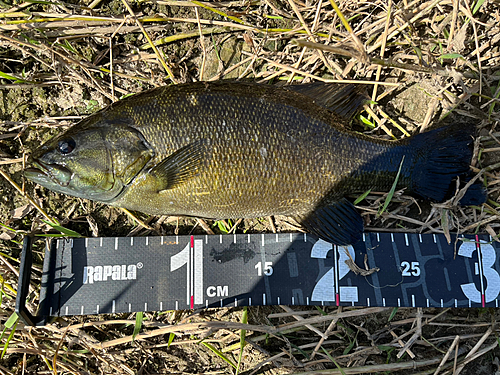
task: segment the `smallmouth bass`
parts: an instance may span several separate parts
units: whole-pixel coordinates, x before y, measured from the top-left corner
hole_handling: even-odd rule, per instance
[[[452,196],[455,190],[457,177],[468,178],[475,127],[467,124],[454,124],[398,141],[383,140],[347,130],[345,126],[364,101],[360,87],[353,85],[314,84],[282,87],[223,81],[210,83],[202,82],[157,88],[121,100],[86,118],[36,151],[30,158],[34,168],[24,171],[27,178],[54,191],[151,214],[181,215],[208,218],[248,218],[275,215],[295,216],[308,230],[333,243],[341,245],[353,244],[360,239],[363,229],[362,218],[353,205],[344,196],[372,189],[385,192],[390,189],[400,168],[398,188],[407,188],[408,193],[434,201],[442,201]],[[473,184],[462,199],[461,204],[478,204],[485,201],[486,195],[480,184]]]

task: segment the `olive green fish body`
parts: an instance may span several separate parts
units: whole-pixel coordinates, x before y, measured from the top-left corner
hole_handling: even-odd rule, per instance
[[[400,170],[398,188],[406,187],[409,192],[438,202],[448,196],[455,176],[468,174],[472,152],[470,148],[472,130],[470,126],[445,127],[401,141],[380,140],[346,130],[347,119],[344,113],[358,109],[361,102],[359,93],[350,86],[344,91],[335,88],[331,101],[316,100],[310,92],[329,92],[331,86],[306,86],[305,91],[255,84],[218,82],[188,84],[159,88],[124,99],[85,119],[33,155],[34,165],[40,169],[26,171],[27,177],[51,189],[73,195],[105,202],[112,205],[153,214],[185,215],[210,218],[247,218],[279,214],[300,217],[307,229],[334,243],[347,244],[357,241],[363,228],[361,218],[345,195],[371,190],[388,191]],[[476,190],[473,195],[484,201],[484,192]]]
[[[215,218],[244,218],[271,215],[308,214],[323,200],[335,200],[347,193],[376,188],[383,190],[392,184],[401,159],[402,147],[392,142],[384,142],[342,130],[345,120],[310,102],[305,102],[302,94],[269,86],[223,84],[215,86],[200,84],[165,88],[153,91],[134,100],[120,103],[109,112],[111,120],[132,119],[132,126],[140,132],[155,152],[155,156],[149,163],[154,166],[179,149],[195,143],[203,155],[196,175],[174,188],[159,191],[149,170],[145,168],[132,184],[111,204],[136,210],[158,214],[176,214]],[[377,157],[392,151],[394,157],[379,163],[377,184],[373,184],[373,171],[351,178],[351,173]]]

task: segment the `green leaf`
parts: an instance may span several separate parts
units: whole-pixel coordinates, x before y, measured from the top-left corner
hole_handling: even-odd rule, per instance
[[[69,51],[75,54],[77,54],[78,53],[74,47],[70,44],[68,40],[64,40],[64,42],[60,44],[59,45]]]
[[[473,8],[472,13],[473,15],[478,11],[485,1],[486,0],[478,0],[474,7]]]
[[[385,210],[391,201],[395,191],[400,174],[401,170],[404,160],[405,156],[403,155],[401,163],[400,163],[398,171],[395,179],[390,191],[389,192],[387,197],[382,208],[378,213],[377,216],[380,216]]]
[[[284,18],[281,16],[277,16],[269,15],[265,14],[264,17],[271,19],[277,19],[281,20]]]
[[[461,54],[457,53],[452,53],[448,54],[443,54],[437,58],[439,59],[441,63],[446,59],[455,59],[459,58],[464,59],[464,58]]]
[[[217,44],[214,38],[214,36],[212,33],[211,37],[214,50],[216,54],[218,60],[221,61],[223,60],[221,59],[219,54],[219,50],[217,46]]]
[[[32,38],[28,35],[24,33],[20,33],[20,34],[25,40],[25,41],[30,43],[31,44],[36,45],[40,45],[40,42]]]
[[[22,83],[29,82],[27,81],[0,71],[0,78],[3,78],[14,81],[14,83]]]
[[[0,72],[0,77],[11,80],[17,80],[19,79],[15,77],[5,73],[1,71]]]
[[[222,233],[227,234],[229,232],[226,226],[222,220],[217,220],[214,225],[218,225],[217,226]]]
[[[368,128],[373,129],[376,127],[375,123],[371,121],[367,118],[362,115],[359,115],[360,119]]]
[[[5,282],[5,281],[2,275],[0,275],[1,290],[0,293],[0,306],[2,301],[3,303],[3,298],[4,294],[7,298],[11,299],[13,298],[9,295],[5,293],[4,288],[6,288],[12,292],[15,296],[17,296],[17,292],[12,286]],[[5,256],[3,257],[7,256],[0,252],[0,255]],[[9,256],[8,256],[7,257],[11,259],[13,258]],[[17,260],[13,259],[17,262],[19,262],[19,260]]]
[[[170,333],[168,342],[167,347],[168,349],[169,347],[173,341],[175,337],[175,334],[174,333]]]
[[[419,62],[423,61],[423,57],[421,49],[415,46],[413,46],[413,48],[418,58]]]
[[[89,111],[93,111],[99,108],[99,103],[95,100],[92,99],[87,101],[87,106],[86,110]]]
[[[9,329],[17,322],[18,318],[18,316],[16,312],[14,312],[8,319],[5,323],[5,327]]]
[[[321,348],[326,355],[336,366],[338,368],[342,375],[346,375],[344,371],[343,370],[334,359],[327,350],[324,349],[322,345]]]
[[[371,189],[368,190],[360,196],[354,201],[354,205],[355,205],[359,203],[365,199],[366,197],[367,196],[368,196],[371,191]]]
[[[298,346],[292,343],[290,343],[291,348],[295,349],[296,350],[302,354],[308,361],[310,358],[307,352],[302,349]]]
[[[398,307],[394,307],[390,315],[388,320],[389,322],[393,319],[396,314],[398,310]]]
[[[343,355],[347,355],[352,349],[354,345],[356,342],[357,337],[359,333],[359,329],[356,333],[354,338],[352,340],[351,337],[353,331],[350,328],[346,327],[343,329],[348,328],[347,333],[348,333],[347,338],[349,339],[350,343],[344,350],[343,353]]]
[[[72,230],[65,228],[60,225],[50,222],[51,221],[41,220],[56,230],[60,231],[62,233],[67,236],[74,237],[83,237],[82,235]]]
[[[492,101],[488,111],[488,119],[491,120],[491,116],[494,110],[495,106],[495,101]],[[494,89],[496,88],[492,87],[492,95],[494,95],[496,91],[497,95],[493,98],[498,99],[499,99],[500,95],[500,89],[499,91],[500,85],[500,81],[499,84],[497,86],[496,90]],[[479,156],[478,159],[479,160],[480,160]]]
[[[18,323],[17,314],[14,313],[9,319],[12,318],[13,315],[16,315],[16,318],[15,323],[7,339],[2,352],[0,356],[0,359],[3,359],[9,344],[15,333],[16,328]],[[2,331],[2,337],[7,327],[7,325],[6,324],[4,331],[3,333]]]
[[[120,97],[120,101],[121,100],[128,97],[135,95],[135,93],[128,93],[130,94],[126,94]]]
[[[343,355],[347,355],[352,349],[355,343],[355,340],[352,340],[348,346],[344,349],[343,354]]]
[[[246,344],[245,338],[246,336],[246,330],[242,329],[240,332],[240,349],[236,371],[236,375],[238,375],[242,359],[243,351]],[[243,312],[241,322],[243,324],[247,324],[248,320],[248,313],[246,305],[243,310]]]
[[[134,341],[136,336],[138,335],[141,329],[143,322],[143,312],[137,312],[136,317],[135,325],[134,330],[132,336],[132,341]]]
[[[326,311],[323,310],[320,306],[316,305],[315,306],[315,307],[320,314],[324,316],[328,315]]]
[[[73,349],[68,352],[74,353],[81,354],[91,354],[91,351],[86,349]]]
[[[6,229],[14,232],[17,233],[17,230],[14,229],[4,224],[0,223],[0,226],[4,227]]]
[[[237,366],[227,357],[221,352],[213,346],[211,344],[204,342],[201,343],[213,352],[222,359],[229,364],[235,369],[237,369]]]

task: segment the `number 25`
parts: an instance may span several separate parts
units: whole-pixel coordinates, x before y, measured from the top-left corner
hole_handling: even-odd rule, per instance
[[[411,266],[409,262],[405,261],[404,260],[401,264],[402,272],[402,276],[408,277],[409,276],[418,276],[420,275],[420,271],[419,262],[411,262]],[[410,271],[411,268],[411,273]]]

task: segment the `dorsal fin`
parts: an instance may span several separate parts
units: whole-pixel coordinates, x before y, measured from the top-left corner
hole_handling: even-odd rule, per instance
[[[365,89],[363,85],[355,84],[344,84],[330,83],[314,82],[314,83],[286,86],[286,88],[310,97],[317,104],[347,119],[351,119],[359,110],[368,99],[365,93]]]

